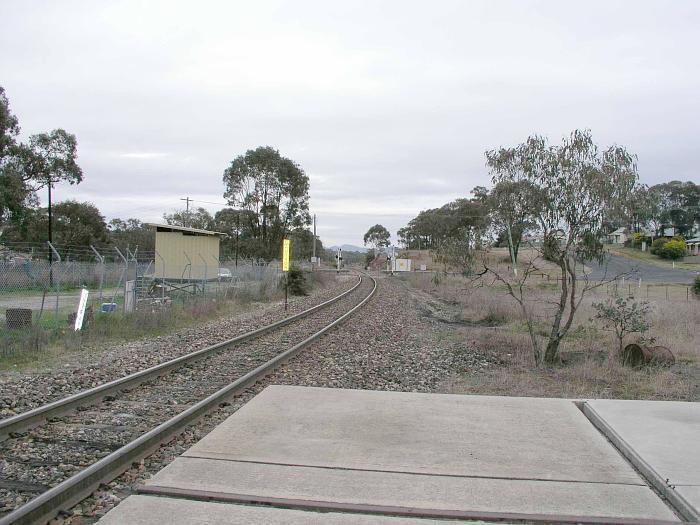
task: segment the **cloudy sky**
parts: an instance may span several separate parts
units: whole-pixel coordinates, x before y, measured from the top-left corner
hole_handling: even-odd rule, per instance
[[[93,201],[107,217],[135,217],[150,222],[182,206],[181,197],[223,204],[222,172],[233,158],[258,145],[271,145],[300,164],[311,178],[311,204],[319,219],[319,234],[326,244],[345,243],[361,244],[365,229],[379,221],[394,233],[419,211],[468,194],[472,187],[489,183],[483,154],[486,149],[515,144],[536,132],[557,140],[575,128],[590,128],[600,145],[622,144],[638,155],[641,181],[651,183],[673,179],[700,181],[697,154],[700,149],[700,1],[659,1],[381,1],[131,2],[3,0],[0,8],[0,79],[25,136],[61,127],[77,135],[85,181],[77,187],[59,186],[56,197]],[[196,203],[214,212],[221,206]]]

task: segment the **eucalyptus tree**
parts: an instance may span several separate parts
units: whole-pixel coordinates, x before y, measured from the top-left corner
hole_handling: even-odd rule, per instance
[[[509,253],[514,268],[516,268],[519,249],[523,236],[527,230],[533,226],[533,219],[534,209],[539,201],[535,188],[525,179],[516,175],[510,180],[503,180],[497,183],[487,195],[485,201],[488,207],[492,226],[499,230],[499,234],[505,237],[509,249]]]
[[[253,245],[257,245],[261,252],[256,255],[268,258],[274,258],[279,252],[282,239],[292,231],[309,225],[311,221],[309,210],[309,178],[297,163],[280,155],[279,151],[270,146],[257,148],[235,158],[224,172],[223,179],[225,186],[224,196],[232,207],[243,210],[246,222],[241,227],[247,229]]]
[[[375,224],[374,226],[370,227],[364,235],[363,240],[365,246],[369,245],[375,250],[376,250],[390,246],[390,240],[391,234],[383,225]]]
[[[523,183],[529,187],[528,197],[531,201],[532,220],[545,239],[540,254],[555,263],[559,270],[558,298],[554,303],[547,333],[545,350],[541,352],[532,316],[526,303],[527,288],[524,283],[537,269],[535,261],[531,260],[520,277],[504,276],[484,261],[484,272],[489,272],[506,287],[509,293],[520,305],[527,320],[535,362],[553,363],[558,360],[560,344],[569,331],[585,294],[601,282],[590,282],[583,272],[583,262],[587,260],[604,260],[604,250],[601,241],[603,221],[607,210],[625,208],[638,180],[636,158],[621,146],[612,146],[602,151],[594,143],[590,131],[576,130],[559,145],[550,145],[545,138],[535,135],[515,147],[486,151],[486,157],[494,185]]]

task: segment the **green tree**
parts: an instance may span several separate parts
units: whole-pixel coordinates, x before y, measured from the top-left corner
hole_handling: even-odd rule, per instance
[[[248,211],[245,226],[259,253],[254,255],[271,259],[279,256],[279,247],[283,238],[291,231],[309,225],[311,221],[308,209],[309,192],[309,179],[300,166],[288,158],[282,157],[278,151],[268,146],[250,150],[233,160],[230,165],[224,172],[223,180],[226,187],[224,195],[231,206]]]
[[[205,208],[199,207],[191,211],[183,210],[179,210],[170,214],[164,214],[163,218],[168,225],[174,225],[205,230],[212,230],[215,223],[214,219],[208,211]]]
[[[116,218],[109,221],[107,225],[110,239],[110,243],[120,248],[124,252],[129,247],[132,251],[138,247],[139,252],[151,252],[155,250],[155,235],[153,230],[143,224],[139,219],[131,218],[124,220]]]
[[[53,185],[63,181],[72,184],[81,183],[83,176],[82,171],[77,163],[77,142],[75,136],[62,129],[56,129],[49,133],[42,133],[31,136],[27,144],[17,143],[16,138],[19,132],[18,119],[11,113],[5,91],[0,86],[0,228],[5,229],[9,223],[15,225],[14,234],[21,233],[28,235],[29,221],[37,219],[29,212],[39,204],[35,192],[43,188],[48,188],[48,211],[47,230],[48,238],[52,239],[52,203],[51,192]]]
[[[54,230],[56,242],[65,245],[85,247],[98,244],[105,244],[109,242],[109,234],[105,220],[96,206],[88,202],[79,202],[75,200],[67,200],[57,203],[54,207]]]
[[[691,235],[696,223],[700,222],[700,185],[691,182],[671,181],[650,187],[649,192],[653,195],[658,207],[659,220],[663,228],[672,227],[676,229],[675,233],[686,236]]]
[[[524,233],[534,225],[533,215],[536,211],[535,207],[539,202],[539,198],[531,184],[523,178],[513,176],[513,180],[503,180],[496,184],[486,198],[492,224],[499,230],[499,234],[503,237],[509,249],[509,253],[514,267],[517,262],[519,249]]]
[[[26,221],[29,211],[39,203],[32,189],[26,182],[21,172],[18,160],[19,146],[16,140],[20,130],[18,119],[11,111],[4,89],[0,85],[0,234],[7,226],[12,225],[26,231]]]
[[[370,227],[364,235],[363,240],[365,246],[369,245],[376,251],[382,248],[388,247],[390,244],[390,240],[391,234],[385,227],[379,224],[375,224],[374,226]]]
[[[310,230],[303,228],[297,228],[291,232],[288,236],[291,242],[291,256],[293,260],[310,261],[313,253],[313,234]],[[324,249],[321,240],[317,238],[316,243],[316,253],[320,256]]]
[[[543,137],[533,136],[520,145],[486,152],[487,164],[490,168],[493,184],[524,182],[532,189],[537,202],[533,204],[533,221],[544,236],[545,255],[558,266],[560,275],[558,296],[550,323],[545,351],[541,352],[531,316],[527,308],[524,296],[528,289],[522,284],[537,269],[533,260],[520,278],[504,277],[494,268],[484,261],[485,269],[505,285],[509,293],[520,305],[527,319],[535,362],[555,363],[558,359],[560,343],[570,330],[578,309],[586,293],[602,283],[589,281],[582,271],[583,261],[595,259],[602,261],[604,256],[603,246],[600,241],[606,210],[622,208],[628,203],[637,180],[636,158],[620,146],[613,146],[601,152],[595,144],[589,131],[576,130],[558,146],[551,146]]]
[[[90,245],[104,245],[110,243],[110,236],[104,219],[97,207],[88,202],[80,202],[73,200],[69,200],[56,203],[53,207],[53,243],[61,252],[62,256],[86,257],[93,258],[92,253],[89,249]],[[26,227],[21,232],[16,229],[7,230],[7,238],[12,241],[23,241],[33,243],[44,243],[48,224],[48,208],[41,208],[30,212]]]

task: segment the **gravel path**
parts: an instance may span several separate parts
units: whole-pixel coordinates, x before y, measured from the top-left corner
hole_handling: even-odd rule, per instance
[[[342,274],[327,287],[317,289],[309,297],[291,298],[287,315],[278,304],[253,306],[254,311],[233,317],[217,319],[163,336],[120,344],[98,351],[89,349],[67,356],[71,361],[60,368],[31,373],[6,372],[0,378],[0,420],[66,396],[98,385],[250,331],[311,307],[333,297],[350,288],[356,281],[356,276]]]
[[[134,488],[187,449],[269,384],[288,384],[344,388],[432,392],[441,390],[441,385],[453,374],[489,366],[484,358],[475,353],[462,351],[460,344],[444,337],[445,323],[432,315],[426,315],[422,296],[410,292],[404,284],[391,278],[379,277],[378,293],[367,306],[344,324],[310,346],[268,378],[245,393],[232,399],[229,404],[203,418],[170,443],[76,506],[67,514],[58,518],[54,523],[79,524],[93,523],[122,499],[132,493]]]

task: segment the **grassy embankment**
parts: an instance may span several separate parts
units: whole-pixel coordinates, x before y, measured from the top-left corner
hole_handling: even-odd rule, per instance
[[[605,330],[593,318],[595,314],[592,303],[602,301],[616,292],[613,287],[602,287],[592,291],[582,303],[571,331],[561,345],[562,364],[549,367],[535,367],[525,318],[518,304],[506,293],[503,286],[486,279],[474,282],[458,277],[444,277],[436,281],[431,274],[412,274],[405,277],[413,287],[430,293],[458,309],[463,322],[445,327],[443,334],[458,352],[478,352],[491,364],[478,372],[470,371],[452,378],[444,385],[447,392],[460,393],[546,397],[700,400],[700,316],[700,301],[693,298],[686,302],[685,287],[674,287],[669,301],[661,294],[648,298],[653,310],[651,336],[656,337],[656,344],[668,346],[676,357],[676,364],[670,367],[653,366],[635,369],[622,366],[614,354],[617,347],[613,334]],[[541,276],[527,286],[527,306],[543,345],[552,315],[552,303],[558,298],[554,271],[547,271],[550,280]],[[643,300],[644,291],[631,288]],[[636,339],[631,335],[626,342]]]

